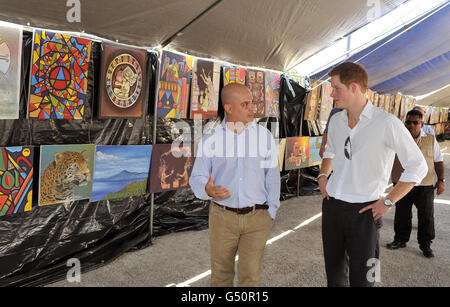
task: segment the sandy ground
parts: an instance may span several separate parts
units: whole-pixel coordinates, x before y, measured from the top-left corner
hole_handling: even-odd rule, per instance
[[[209,230],[203,230],[170,234],[155,238],[152,245],[144,249],[124,254],[113,262],[95,270],[83,273],[79,283],[70,283],[66,281],[57,282],[47,286],[63,286],[74,287],[97,286],[128,287],[139,286],[150,287],[183,286],[201,287],[209,285]],[[321,195],[295,198],[282,202],[275,221],[271,230],[269,243],[266,248],[261,279],[261,287],[322,287],[326,285],[322,246],[321,227]],[[436,258],[428,259],[423,256],[417,244],[417,221],[415,208],[413,215],[413,231],[407,247],[396,251],[389,250],[384,246],[393,240],[393,231],[394,209],[383,217],[383,227],[380,232],[381,262],[380,281],[375,286],[388,287],[421,286],[431,287],[440,286],[450,287],[450,141],[440,142],[444,158],[447,191],[443,194],[435,197],[435,218],[436,238],[432,245]]]

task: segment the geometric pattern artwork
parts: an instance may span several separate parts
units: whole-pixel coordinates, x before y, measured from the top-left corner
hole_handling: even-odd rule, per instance
[[[8,215],[32,210],[33,166],[33,147],[4,147],[0,149],[0,216]]]
[[[106,145],[102,146],[96,146],[95,161],[95,169],[93,179],[93,185],[91,201],[105,200],[109,199],[124,198],[143,194],[147,191],[152,149],[152,145],[125,145],[123,146]]]
[[[17,27],[0,25],[0,119],[15,119],[19,118],[20,83],[21,69],[22,43],[22,35],[23,31],[21,27]]]
[[[90,40],[58,33],[55,33],[44,30],[35,30],[33,36],[32,56],[30,80],[29,113],[29,118],[48,119],[83,119],[87,97],[88,72],[91,49],[91,42]]]
[[[246,78],[246,69],[241,67],[229,66],[223,66],[223,85],[225,86],[229,84],[230,83],[236,83],[240,84],[245,85]]]
[[[40,145],[39,195],[39,206],[63,203],[90,198],[92,194],[92,177],[94,170],[94,163],[95,145],[91,144],[76,144],[72,145]]]
[[[149,189],[150,193],[158,193],[158,192],[174,190],[189,187],[189,178],[191,173],[195,158],[193,155],[194,147],[192,144],[188,144],[176,146],[174,142],[174,147],[170,144],[159,144],[153,145],[151,166],[150,175],[150,185]]]
[[[312,89],[311,91],[307,93],[307,99],[305,111],[304,120],[316,120],[317,118],[318,108],[320,103],[321,91],[321,85],[319,81],[314,81],[311,85]]]
[[[274,72],[266,72],[265,85],[266,112],[266,117],[272,117],[279,118],[279,100],[280,86],[280,82],[281,74]]]
[[[319,121],[326,122],[328,121],[329,115],[333,107],[333,99],[331,95],[332,90],[331,83],[327,81],[326,81],[322,83],[321,97],[320,101],[321,101],[320,105],[319,118],[318,116]]]
[[[144,92],[146,81],[145,75],[147,50],[142,49],[130,48],[119,45],[104,43],[103,48],[100,80],[99,118],[141,118],[143,115],[143,108]]]
[[[220,84],[220,64],[210,61],[199,59],[194,61],[191,91],[190,118],[196,117],[205,119],[217,116],[218,110],[219,82]]]
[[[160,78],[158,88],[157,117],[174,118],[178,119],[187,118],[187,113],[189,100],[190,86],[192,75],[193,57],[170,52],[163,50],[161,60]]]
[[[300,169],[303,162],[304,164],[309,156],[309,137],[289,137],[286,139],[285,160],[285,170]]]
[[[257,118],[264,118],[266,113],[265,112],[266,103],[265,100],[265,72],[263,71],[255,70],[251,69],[247,69],[246,74],[246,85],[250,91],[252,95],[253,100],[252,101],[254,105],[254,116]]]

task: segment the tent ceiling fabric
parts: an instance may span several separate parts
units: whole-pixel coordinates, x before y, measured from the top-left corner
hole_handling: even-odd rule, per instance
[[[327,0],[222,0],[219,4],[185,29],[184,33],[176,37],[169,46],[179,51],[205,57],[212,57],[237,64],[269,68],[282,71],[286,71],[337,39],[368,23],[368,18],[376,9],[368,1],[354,0],[331,1]],[[0,0],[0,20],[26,25],[29,21],[30,26],[67,31],[83,32],[137,46],[155,47],[160,45],[217,1],[213,0],[132,0],[124,1],[102,0],[74,0],[70,1],[36,0],[16,1]],[[406,0],[381,0],[379,5],[381,15],[393,9]],[[80,22],[69,22],[67,18],[68,12],[78,3],[80,7]]]
[[[413,27],[421,17],[399,30],[351,57],[345,61],[357,62],[361,64],[367,69],[369,76],[369,87],[380,93],[393,93],[400,92],[405,95],[421,96],[437,90],[450,83],[450,2],[448,1],[425,16],[430,16]],[[311,77],[315,79],[324,78],[331,67],[330,67]],[[400,35],[405,29],[409,29]]]
[[[432,94],[420,100],[417,100],[417,104],[422,105],[429,105],[439,107],[450,107],[450,86],[448,86],[444,88],[435,93]]]

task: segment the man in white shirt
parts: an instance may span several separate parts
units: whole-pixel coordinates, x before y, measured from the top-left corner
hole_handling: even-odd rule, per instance
[[[367,99],[365,94],[368,86],[368,78],[366,70],[359,64],[346,62],[335,67],[329,73],[332,85],[332,96],[337,108],[345,109],[331,118],[326,149],[318,181],[323,198],[322,221],[322,232],[325,264],[328,286],[369,286],[373,286],[376,277],[369,276],[379,261],[376,257],[378,241],[378,220],[389,211],[393,205],[411,190],[415,184],[420,183],[427,173],[428,168],[421,152],[408,131],[399,119],[393,115],[373,106]],[[395,155],[396,153],[404,169],[398,183],[385,198],[381,196],[387,186]]]
[[[423,113],[416,109],[409,111],[406,118],[405,125],[418,145],[423,154],[428,166],[428,172],[426,176],[419,185],[415,186],[407,195],[400,200],[396,206],[394,224],[395,237],[393,242],[387,244],[387,248],[392,249],[404,248],[410,237],[412,226],[412,206],[413,204],[417,207],[418,229],[417,238],[421,249],[425,257],[430,258],[435,257],[431,247],[432,240],[435,238],[434,219],[434,189],[437,189],[437,195],[443,194],[445,186],[443,157],[438,144],[434,135],[423,132]],[[392,171],[392,182],[396,185],[403,170],[398,160],[396,158],[394,164]],[[435,174],[437,175],[437,181],[436,183]]]

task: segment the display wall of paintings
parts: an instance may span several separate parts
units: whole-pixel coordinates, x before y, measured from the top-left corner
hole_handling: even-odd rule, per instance
[[[189,99],[191,79],[192,77],[193,57],[186,55],[179,54],[167,51],[163,51],[162,53],[160,69],[160,77],[158,89],[157,114],[158,117],[173,118],[180,119],[187,118],[187,114]]]
[[[10,215],[32,210],[33,169],[33,158],[34,156],[33,147],[27,146],[21,147],[4,147],[0,148],[0,216]]]
[[[321,87],[320,82],[316,81],[311,83],[312,89],[307,95],[307,99],[305,111],[304,120],[313,120],[317,119],[319,104],[320,104],[321,92]]]
[[[230,83],[236,83],[240,84],[245,85],[246,81],[246,69],[242,67],[230,66],[223,66],[223,82],[224,86],[229,84]]]
[[[100,73],[99,106],[99,118],[142,118],[144,111],[144,103],[146,76],[146,63],[147,51],[143,49],[131,48],[120,45],[104,43],[103,48]]]
[[[182,145],[172,147],[172,144],[157,144],[153,146],[150,177],[150,185],[149,189],[150,193],[155,193],[189,187],[189,179],[195,159],[193,155],[194,151],[194,145]]]
[[[91,41],[87,39],[72,36],[43,30],[35,30],[33,34],[32,57],[30,79],[30,86],[28,110],[29,118],[46,119],[82,119],[84,116],[87,97],[88,72],[91,50]]]
[[[152,151],[152,145],[129,145],[123,146],[106,145],[102,146],[96,146],[95,159],[95,169],[93,177],[93,184],[91,201],[107,200],[111,199],[122,198],[145,194],[147,190]]]
[[[252,95],[254,107],[254,116],[257,118],[261,118],[265,117],[266,112],[265,107],[266,103],[265,98],[265,72],[260,70],[248,69],[246,71],[246,85],[250,91]]]
[[[44,145],[40,147],[40,165],[39,188],[39,206],[42,206],[85,199],[90,199],[92,192],[92,175],[94,171],[94,159],[95,145],[80,145]]]
[[[265,72],[265,98],[266,102],[265,109],[266,109],[265,116],[267,117],[273,117],[280,118],[279,105],[280,86],[281,76],[279,73],[273,72]]]
[[[201,118],[205,119],[217,116],[218,110],[219,87],[220,79],[220,64],[210,61],[198,59],[194,61],[191,91],[190,118]]]
[[[18,119],[19,117],[20,85],[22,50],[22,42],[23,30],[21,27],[0,25],[0,119]]]

